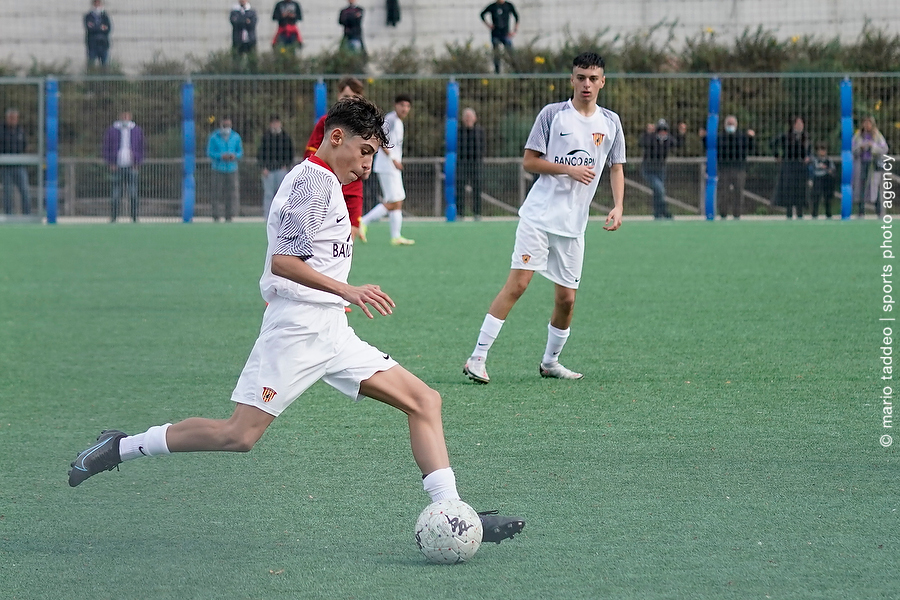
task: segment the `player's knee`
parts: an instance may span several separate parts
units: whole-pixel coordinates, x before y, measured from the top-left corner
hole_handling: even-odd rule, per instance
[[[526,290],[528,286],[528,282],[520,280],[512,280],[507,283],[506,289],[509,295],[513,298],[517,300],[523,295]]]
[[[558,311],[564,314],[570,314],[574,311],[575,301],[574,296],[561,296],[556,298],[555,304]]]
[[[261,433],[253,429],[230,426],[225,428],[222,434],[222,443],[228,451],[239,452],[249,452],[261,437]]]
[[[441,415],[442,399],[440,394],[435,390],[428,388],[426,391],[419,395],[417,404],[418,408],[418,412],[424,415]]]

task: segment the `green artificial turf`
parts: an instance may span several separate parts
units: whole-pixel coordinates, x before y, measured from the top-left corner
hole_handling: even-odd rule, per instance
[[[585,373],[584,381],[543,380],[537,375],[552,301],[552,285],[539,276],[511,314],[489,357],[490,386],[475,386],[460,374],[488,306],[507,275],[515,222],[406,223],[404,234],[417,240],[415,247],[390,247],[386,223],[371,226],[368,245],[356,245],[351,282],[380,284],[398,304],[394,316],[368,321],[357,308],[349,319],[359,333],[443,394],[446,435],[461,494],[476,509],[496,509],[528,520],[523,534],[498,546],[484,546],[468,565],[427,566],[415,547],[412,525],[428,501],[410,453],[405,419],[398,411],[371,401],[353,402],[320,383],[293,404],[249,454],[190,454],[130,462],[70,489],[65,476],[70,462],[105,427],[134,432],[194,415],[226,418],[233,408],[229,396],[258,331],[264,305],[256,287],[266,251],[262,224],[7,226],[0,232],[0,597],[12,599],[541,598],[774,598],[897,598],[900,535],[897,456],[881,444],[881,239],[879,222],[779,222],[628,222],[615,234],[590,224],[583,280],[563,364]]]

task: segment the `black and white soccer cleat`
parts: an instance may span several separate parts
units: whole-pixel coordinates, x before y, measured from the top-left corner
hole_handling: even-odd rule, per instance
[[[97,439],[97,443],[78,454],[76,460],[70,464],[72,468],[69,472],[69,485],[75,487],[88,478],[98,473],[115,469],[122,462],[119,451],[119,441],[127,435],[119,430],[103,430]]]
[[[498,515],[498,510],[478,512],[483,528],[483,535],[482,542],[493,542],[499,544],[502,540],[511,538],[522,531],[525,525],[524,519],[517,517],[513,517]]]

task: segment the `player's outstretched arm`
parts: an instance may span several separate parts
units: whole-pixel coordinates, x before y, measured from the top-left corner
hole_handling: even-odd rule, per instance
[[[384,317],[392,313],[392,308],[396,306],[392,299],[376,285],[367,284],[362,286],[353,286],[340,282],[317,271],[311,267],[300,257],[275,254],[272,258],[272,273],[313,289],[335,294],[350,303],[359,306],[370,319],[374,317],[366,305],[370,305]]]
[[[614,206],[607,216],[604,229],[608,231],[615,231],[621,226],[623,214],[625,181],[623,164],[614,164],[609,168],[610,182],[614,202]]]
[[[566,175],[585,185],[589,185],[596,175],[592,166],[576,166],[552,163],[544,158],[542,154],[534,150],[526,149],[523,158],[523,166],[527,171],[537,174],[560,175]]]

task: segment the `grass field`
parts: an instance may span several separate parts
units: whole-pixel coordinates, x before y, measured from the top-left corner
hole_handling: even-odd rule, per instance
[[[355,403],[320,383],[293,404],[249,454],[191,454],[129,462],[72,490],[65,481],[69,463],[105,427],[133,432],[193,415],[225,417],[231,413],[230,394],[257,333],[264,306],[257,289],[265,245],[262,224],[9,226],[0,233],[0,597],[9,599],[552,598],[703,599],[900,598],[900,467],[895,451],[880,446],[881,231],[877,222],[778,222],[628,222],[614,235],[589,226],[584,278],[563,363],[586,374],[584,381],[547,381],[538,376],[553,287],[539,276],[512,313],[489,358],[490,386],[474,386],[460,374],[488,305],[507,275],[515,222],[407,223],[403,233],[418,240],[415,248],[390,248],[386,223],[371,227],[369,245],[357,245],[351,281],[380,283],[398,304],[394,316],[367,321],[358,309],[349,316],[356,331],[443,393],[446,435],[461,494],[471,505],[526,517],[525,533],[498,546],[484,546],[471,563],[452,567],[426,566],[413,541],[413,521],[427,502],[409,447],[405,420],[399,412],[372,401]]]

